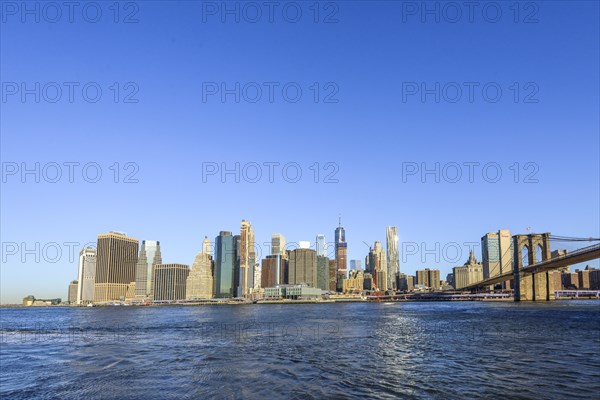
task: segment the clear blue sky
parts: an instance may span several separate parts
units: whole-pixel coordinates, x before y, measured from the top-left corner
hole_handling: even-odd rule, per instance
[[[66,298],[68,281],[76,278],[77,264],[69,259],[67,246],[56,263],[51,249],[38,263],[31,254],[22,263],[23,243],[29,248],[54,242],[93,242],[99,233],[117,229],[139,239],[160,240],[164,261],[191,264],[206,234],[213,240],[220,230],[238,231],[241,219],[252,221],[259,245],[269,241],[272,233],[283,233],[289,242],[314,239],[321,232],[331,241],[341,213],[351,259],[363,259],[369,248],[362,242],[385,241],[385,226],[398,225],[401,242],[423,243],[430,249],[450,243],[478,242],[486,232],[509,228],[512,233],[545,232],[568,236],[600,236],[599,195],[599,3],[594,1],[559,1],[521,2],[516,17],[513,2],[500,2],[475,9],[471,23],[467,8],[454,24],[455,12],[440,3],[440,20],[413,8],[422,2],[336,2],[336,6],[320,3],[317,24],[312,1],[276,7],[271,23],[265,7],[257,24],[250,21],[256,12],[240,3],[240,21],[218,9],[222,3],[142,1],[120,4],[117,20],[111,2],[100,2],[101,20],[92,24],[96,9],[74,9],[72,23],[66,7],[60,16],[39,2],[39,22],[11,2],[2,2],[0,65],[2,86],[1,119],[1,153],[4,175],[1,197],[3,257],[1,269],[1,302],[18,302],[25,295]],[[205,162],[245,165],[250,162],[299,163],[304,174],[297,184],[284,181],[279,167],[270,183],[265,166],[259,183],[235,182],[231,174],[223,184],[217,176],[201,177]],[[417,174],[402,181],[403,162],[436,164],[479,162],[472,184],[465,166],[460,182],[454,183],[428,175],[424,184]],[[423,264],[420,253],[404,259],[400,270],[409,273],[424,267],[440,268],[443,276],[468,258],[467,248],[457,262],[429,255]],[[255,86],[249,84],[237,104],[231,94],[222,102],[220,96],[206,94],[211,82],[226,83],[228,88],[253,82],[263,86],[262,97],[253,104]],[[33,168],[36,162],[47,169],[37,184],[33,176],[8,175],[15,162]],[[64,165],[60,181],[51,184],[53,163],[78,162],[72,184]],[[491,184],[481,177],[481,165],[493,162],[502,168],[502,179]],[[99,163],[103,175],[96,184],[82,179],[81,164]],[[424,83],[432,89],[440,83],[440,100],[406,92]],[[136,163],[138,183],[124,183],[126,162]],[[92,81],[102,89],[102,98],[93,104],[94,85],[84,100],[81,88]],[[294,84],[284,99],[281,88],[291,81],[300,86],[303,98],[293,104]],[[500,87],[503,94],[496,103],[484,99],[482,86],[492,89]],[[336,183],[324,183],[327,162],[337,163]],[[537,183],[525,183],[528,162],[535,163]],[[21,84],[32,90],[40,82],[40,103],[32,93],[21,98]],[[319,183],[314,183],[311,164],[320,163]],[[277,82],[271,103],[264,82]],[[473,101],[469,101],[466,82],[476,82]],[[137,87],[136,104],[122,101]],[[120,163],[119,183],[114,183],[113,163]],[[514,183],[513,163],[520,163],[519,183]],[[16,256],[6,249],[11,241],[20,244]],[[66,82],[77,82],[72,103]],[[454,103],[456,84],[464,88],[462,97]],[[297,7],[303,12],[298,22],[292,24]],[[319,88],[319,102],[314,102],[314,82]],[[55,104],[56,89],[52,81],[63,88]],[[122,23],[127,15],[138,23]],[[115,81],[120,89],[115,104]],[[496,9],[503,13],[494,24]]]

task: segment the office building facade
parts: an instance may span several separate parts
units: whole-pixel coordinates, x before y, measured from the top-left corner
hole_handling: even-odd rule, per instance
[[[387,290],[396,290],[396,281],[400,270],[399,265],[398,232],[397,227],[393,226],[387,226],[386,229],[386,241],[387,263]]]
[[[219,235],[215,239],[215,254],[214,277],[214,297],[219,298],[229,298],[234,297],[234,282],[236,265],[237,261],[236,256],[236,239],[229,231],[221,231]]]
[[[436,269],[425,268],[424,270],[416,270],[416,284],[421,285],[425,288],[427,288],[435,290],[440,289],[441,285],[440,276],[440,271]]]
[[[340,217],[338,226],[335,230],[334,234],[335,240],[335,257],[337,268],[336,289],[339,293],[343,291],[343,281],[347,276],[347,245],[345,237],[345,230],[341,224],[341,217]]]
[[[242,219],[239,242],[239,273],[237,291],[237,297],[245,297],[250,294],[250,290],[254,288],[254,272],[256,261],[254,230],[249,221],[243,220]]]
[[[316,251],[311,249],[297,249],[289,252],[289,270],[288,272],[289,284],[305,284],[314,288],[318,287],[317,282],[317,258]]]
[[[97,246],[96,273],[94,292],[94,302],[104,302],[124,300],[127,294],[127,291],[132,282],[135,282],[135,277],[138,255],[139,241],[122,233],[116,232],[110,232],[98,236]]]
[[[512,272],[512,260],[513,256],[511,235],[509,230],[500,230],[497,232],[489,233],[483,236],[481,240],[482,244],[482,254],[483,274],[485,280],[506,273]]]
[[[77,299],[78,285],[79,287],[78,282],[77,280],[74,280],[70,282],[68,289],[68,303],[72,305],[77,304]]]
[[[329,291],[329,260],[326,256],[318,255],[317,253],[317,286],[324,291]]]
[[[458,290],[463,288],[469,285],[479,282],[483,280],[483,267],[482,263],[479,263],[475,257],[472,249],[470,252],[469,260],[462,266],[454,267],[453,270],[453,287]]]
[[[272,233],[271,242],[271,255],[279,255],[283,257],[285,257],[286,253],[285,250],[286,246],[286,242],[285,238],[282,234],[277,233],[273,234]]]
[[[141,245],[140,252],[136,266],[136,278],[135,297],[145,297],[152,298],[153,282],[153,277],[154,265],[162,264],[162,258],[160,248],[160,242],[152,240],[144,240]]]
[[[94,301],[94,288],[96,276],[96,263],[97,253],[96,249],[89,247],[85,247],[79,252],[78,275],[78,282],[76,298],[76,304],[82,305],[90,303]]]
[[[193,263],[186,282],[186,299],[209,299],[213,297],[213,289],[214,285],[213,272],[213,259],[210,253],[211,251],[211,244],[209,239],[206,236],[203,242],[202,251],[197,254]]]
[[[154,280],[154,285],[153,292],[155,301],[176,300],[182,300],[186,298],[186,285],[189,274],[189,266],[182,264],[156,264],[153,272]]]
[[[321,256],[326,257],[328,256],[327,251],[327,246],[326,239],[324,234],[317,234],[316,239],[316,246],[317,256]]]

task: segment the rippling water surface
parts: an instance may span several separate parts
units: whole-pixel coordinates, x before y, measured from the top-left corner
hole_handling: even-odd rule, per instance
[[[1,309],[0,399],[103,398],[107,399],[296,398],[528,398],[598,398],[600,391],[600,302],[571,301],[530,304],[469,302],[453,303],[433,303],[282,305],[76,308],[37,308]]]

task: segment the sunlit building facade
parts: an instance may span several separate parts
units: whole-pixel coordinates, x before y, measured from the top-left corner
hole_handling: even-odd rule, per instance
[[[127,236],[126,234],[117,232],[109,232],[98,236],[97,247],[96,277],[94,291],[94,302],[104,302],[124,300],[131,282],[135,282],[135,275],[138,256],[139,240]]]
[[[209,299],[213,297],[213,259],[210,253],[211,251],[211,244],[209,239],[206,236],[203,242],[202,251],[197,254],[192,265],[191,269],[186,281],[186,299]]]
[[[78,282],[76,298],[76,304],[82,305],[90,303],[94,301],[94,289],[96,274],[96,262],[97,254],[96,249],[89,247],[85,247],[79,252],[78,275]]]
[[[399,262],[398,239],[398,232],[397,227],[393,226],[387,226],[386,229],[386,240],[387,262],[387,290],[396,290],[396,280],[399,273]]]
[[[136,267],[135,292],[135,297],[152,297],[153,283],[153,277],[154,265],[162,264],[162,258],[160,248],[160,242],[152,240],[144,240],[142,243]]]
[[[182,300],[186,298],[186,284],[189,273],[189,266],[182,264],[158,264],[154,266],[154,283],[153,296],[155,301],[174,300]]]

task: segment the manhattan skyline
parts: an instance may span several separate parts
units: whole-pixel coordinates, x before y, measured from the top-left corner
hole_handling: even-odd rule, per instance
[[[415,276],[417,271],[427,268],[440,270],[440,275],[443,280],[447,274],[454,272],[452,268],[462,266],[469,257],[472,249],[477,259],[482,259],[481,238],[463,242],[449,241],[423,244],[418,242],[400,240],[398,245],[400,266],[400,273]],[[213,234],[204,235],[195,253],[187,261],[184,256],[172,257],[168,248],[163,240],[154,240],[144,239],[125,231],[130,238],[139,240],[140,249],[143,241],[154,244],[161,242],[159,250],[165,263],[176,264],[192,265],[198,253],[210,249],[209,255],[215,257],[216,247],[216,241],[209,239]],[[39,290],[35,293],[38,298],[66,298],[64,281],[62,286],[52,287],[41,285]],[[257,240],[254,244],[257,251],[256,257],[257,263],[271,253],[272,240],[268,240],[262,243]],[[369,251],[364,242],[358,244],[356,240],[348,243],[349,254],[359,254],[358,260],[363,260]],[[15,304],[20,302],[25,295],[34,293],[33,289],[28,291],[18,287],[13,289],[14,297],[2,302],[4,304]],[[572,250],[583,247],[580,242],[552,242],[552,250]],[[36,256],[41,257],[40,264],[53,264],[44,259],[43,245],[38,255],[33,252],[23,254],[7,255],[7,257],[22,257],[32,259]],[[291,240],[282,233],[278,233],[285,238],[285,251],[300,248],[304,238],[299,240]],[[372,239],[370,245],[373,249],[373,242],[380,242],[384,257],[390,257],[387,253],[386,235],[387,228],[383,227],[383,239]],[[328,245],[327,256],[331,260],[335,259],[335,243],[325,234],[325,238]],[[74,263],[71,269],[69,281],[78,278],[78,264],[79,257],[75,257]],[[571,269],[582,268],[586,265],[598,268],[600,260],[594,260],[589,262],[573,265]],[[56,248],[57,242],[50,242],[44,245],[51,251]],[[87,247],[96,250],[96,241],[84,242]],[[316,250],[317,243],[316,239],[309,241],[311,249]],[[239,231],[235,229],[226,232],[232,235],[239,235]],[[346,224],[339,225],[341,220],[335,228],[343,227],[347,239]],[[36,287],[36,281],[30,280],[30,287]],[[71,248],[79,254],[80,248],[76,246]],[[272,235],[263,233],[256,236],[265,237]],[[246,219],[241,219],[242,224],[247,223]],[[354,244],[359,248],[352,251]],[[347,271],[351,270],[349,261]],[[256,224],[252,224],[252,228],[256,228]],[[280,228],[277,232],[285,232]],[[114,230],[105,232],[120,232]],[[515,234],[528,232],[513,232]],[[334,238],[334,232],[329,237]],[[63,257],[68,258],[66,252]],[[68,245],[65,249],[71,250]]]

